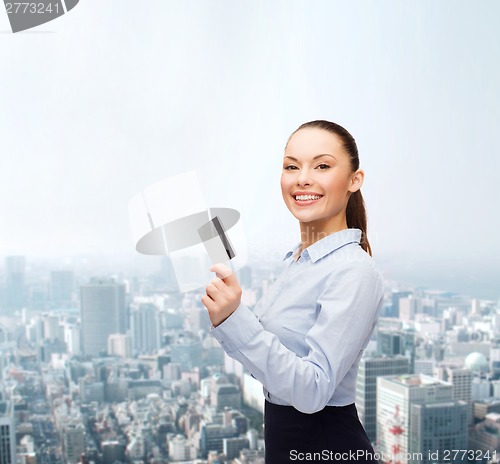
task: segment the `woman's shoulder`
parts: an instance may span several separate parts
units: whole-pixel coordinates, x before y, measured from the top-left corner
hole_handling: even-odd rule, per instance
[[[338,249],[333,253],[332,253],[327,257],[336,263],[340,264],[374,267],[375,265],[375,261],[372,256],[363,249],[359,243],[350,243]]]
[[[365,276],[372,275],[380,280],[382,276],[377,266],[375,259],[358,244],[354,243],[345,246],[339,249],[328,257],[331,262],[331,266],[328,266],[332,273],[332,274],[345,273],[347,272],[351,274],[358,273]]]

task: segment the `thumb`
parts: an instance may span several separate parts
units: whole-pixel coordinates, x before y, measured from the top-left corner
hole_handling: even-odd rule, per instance
[[[223,280],[228,284],[231,284],[236,277],[235,276],[233,272],[229,267],[222,263],[216,263],[209,268],[209,271],[214,272],[216,273],[217,277],[221,278]]]

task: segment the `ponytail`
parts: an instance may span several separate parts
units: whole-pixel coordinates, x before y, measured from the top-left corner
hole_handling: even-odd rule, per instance
[[[359,189],[350,195],[346,210],[346,219],[348,228],[359,228],[362,232],[360,243],[361,246],[365,252],[372,256],[372,251],[367,236],[367,224],[366,211],[363,197],[361,191]]]

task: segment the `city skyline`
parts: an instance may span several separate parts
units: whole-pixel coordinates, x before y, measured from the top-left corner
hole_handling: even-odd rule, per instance
[[[181,460],[205,464],[217,459],[224,464],[263,464],[264,448],[262,423],[264,404],[263,385],[236,361],[228,357],[210,333],[211,322],[200,300],[203,289],[180,295],[168,281],[171,269],[163,259],[155,272],[141,273],[133,267],[116,273],[100,272],[97,278],[87,265],[56,270],[44,264],[32,269],[25,256],[8,256],[3,263],[8,275],[0,279],[0,402],[7,408],[17,405],[14,423],[6,414],[1,419],[10,423],[11,451],[27,461],[36,454],[44,464],[69,464],[91,460],[99,464],[140,461],[161,464]],[[500,427],[500,331],[500,302],[417,288],[395,289],[387,281],[379,323],[361,358],[356,386],[356,409],[378,456],[386,459],[408,457],[433,463],[446,446],[471,450],[485,462],[500,451],[500,442],[492,441],[492,433]],[[237,271],[245,289],[242,299],[250,308],[267,292],[278,274],[272,267],[254,265]],[[407,399],[378,386],[384,378],[408,392]],[[443,396],[422,393],[438,383],[448,392]]]
[[[216,458],[227,464],[263,464],[262,416],[263,404],[262,385],[224,352],[210,334],[210,321],[198,298],[202,293],[172,294],[164,278],[169,268],[164,262],[155,273],[143,275],[123,270],[121,274],[90,278],[89,269],[54,270],[49,266],[31,270],[23,256],[8,256],[3,266],[9,271],[0,287],[0,403],[18,405],[14,426],[21,437],[15,450],[21,459],[39,455],[46,464],[77,463],[82,454],[98,463],[131,462],[153,454],[155,464],[184,459],[205,464]],[[356,391],[356,409],[381,462],[410,454],[433,461],[436,454],[448,453],[448,447],[471,449],[485,464],[500,451],[500,442],[491,442],[491,431],[500,428],[499,302],[473,299],[449,293],[412,289],[396,291],[388,285],[378,326],[360,360]],[[258,265],[241,270],[241,281],[245,283],[245,303],[251,306],[268,290],[276,275],[272,269]],[[382,379],[408,391],[408,397],[395,402],[383,384]],[[447,394],[434,401],[433,385],[441,385]],[[99,344],[88,350],[89,335]],[[27,434],[26,422],[34,422],[33,430]]]
[[[500,262],[485,262],[476,257],[469,264],[458,267],[452,260],[431,260],[421,257],[414,260],[404,260],[397,256],[379,257],[375,255],[375,260],[386,281],[401,289],[419,288],[441,292],[449,292],[468,297],[496,301],[500,300],[500,290],[497,277],[500,273]],[[108,275],[118,276],[133,272],[143,276],[158,272],[162,267],[162,256],[148,256],[133,252],[124,255],[70,255],[62,257],[33,257],[22,255],[13,255],[20,256],[26,260],[26,267],[30,272],[39,273],[41,268],[49,268],[54,271],[61,271],[75,269],[90,277]],[[281,246],[268,253],[272,259],[261,261],[253,259],[251,253],[246,265],[250,267],[260,266],[279,272],[283,265],[282,258],[287,247]],[[0,278],[5,275],[6,269],[4,260],[5,256],[0,256]]]

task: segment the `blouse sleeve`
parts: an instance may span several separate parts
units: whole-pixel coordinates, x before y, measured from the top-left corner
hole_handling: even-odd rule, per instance
[[[382,306],[384,290],[382,277],[372,265],[359,263],[359,266],[348,266],[330,275],[323,291],[318,298],[319,314],[316,322],[306,335],[305,342],[308,348],[308,355],[300,357],[281,343],[277,335],[265,330],[253,313],[243,304],[228,318],[218,326],[212,329],[211,333],[219,342],[228,355],[242,363],[255,378],[260,381],[269,392],[305,413],[312,413],[323,409],[329,401],[338,385],[358,358],[368,343]]]

